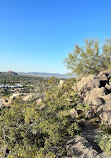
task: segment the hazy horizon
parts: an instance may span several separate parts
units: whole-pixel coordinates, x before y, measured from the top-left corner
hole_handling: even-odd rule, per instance
[[[6,72],[10,71],[18,73],[45,73],[58,74],[62,74],[67,75],[68,73],[69,72],[65,73],[52,72],[44,72],[34,71],[36,72],[32,71],[17,71],[9,70],[7,71],[0,71],[1,72],[3,72],[8,73]]]
[[[111,0],[97,0],[77,0],[79,1],[73,0],[53,0],[39,0],[13,0],[7,1],[5,0],[0,2],[0,71],[7,71],[11,70],[17,72],[40,72],[57,73],[64,74],[69,73],[63,63],[64,58],[67,57],[68,53],[73,49],[75,44],[83,45],[86,38],[98,38],[101,44],[106,38],[111,38],[111,32],[110,28],[111,24],[111,17],[110,19],[111,11],[110,7],[111,5]]]

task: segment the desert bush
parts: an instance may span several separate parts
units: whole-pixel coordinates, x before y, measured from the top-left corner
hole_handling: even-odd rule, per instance
[[[42,103],[45,105],[44,108],[40,109],[39,106],[37,106],[35,102],[23,102],[21,98],[15,99],[9,109],[5,108],[0,110],[0,149],[1,147],[0,153],[1,155],[9,157],[9,158],[18,157],[24,158],[47,157],[51,158],[61,156],[65,156],[66,152],[65,147],[65,139],[70,136],[73,136],[80,133],[80,129],[81,130],[79,126],[76,118],[71,118],[70,113],[66,115],[64,115],[64,111],[70,111],[71,108],[75,108],[78,104],[82,104],[81,100],[77,94],[72,88],[74,83],[75,79],[68,79],[68,80],[64,82],[64,87],[60,88],[56,86],[50,90],[46,89],[46,97]],[[70,100],[75,103],[71,106]]]

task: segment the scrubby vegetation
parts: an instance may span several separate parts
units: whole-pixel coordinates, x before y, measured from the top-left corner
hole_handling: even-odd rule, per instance
[[[38,78],[38,81],[35,77],[15,76],[18,78],[18,82],[24,83],[25,90],[23,93],[29,94],[33,92],[34,94],[43,93],[46,95],[42,99],[42,101],[38,102],[34,99],[23,101],[22,95],[13,100],[10,107],[2,107],[0,110],[0,157],[17,158],[36,158],[43,157],[49,158],[60,157],[64,157],[67,155],[66,150],[66,143],[69,138],[76,135],[82,135],[82,127],[84,122],[93,119],[87,116],[90,111],[90,107],[87,104],[86,105],[78,94],[76,90],[75,84],[77,82],[75,78],[71,78],[63,81],[63,79],[60,85],[60,79],[53,77],[48,79]],[[96,142],[103,151],[111,152],[111,139],[110,132],[108,135],[108,131],[105,127],[101,125],[99,128],[105,133],[100,132],[96,137]],[[6,96],[11,94],[3,94]],[[0,90],[3,91],[3,89]]]
[[[89,131],[91,131],[95,123],[99,131],[94,137],[96,145],[98,145],[101,151],[104,151],[111,155],[111,129],[104,125],[100,124],[100,119],[99,115],[94,107],[90,107],[94,104],[89,105],[84,102],[84,97],[89,96],[89,91],[93,90],[96,86],[100,91],[101,85],[100,87],[99,82],[106,80],[104,86],[111,81],[111,75],[101,73],[100,76],[103,75],[102,81],[100,80],[94,76],[85,81],[81,88],[80,95],[77,91],[77,86],[75,86],[76,82],[81,78],[60,79],[55,77],[48,78],[44,78],[32,76],[18,75],[8,75],[4,73],[0,73],[0,84],[8,85],[12,85],[21,84],[21,88],[14,89],[2,88],[0,90],[0,99],[2,98],[4,102],[4,106],[1,106],[0,113],[0,157],[15,158],[59,158],[67,156],[66,149],[66,143],[68,139],[76,135],[80,135],[87,139],[91,142],[90,138],[84,137],[85,133],[90,135]],[[69,57],[65,59],[66,66],[72,71],[72,73],[78,76],[84,76],[90,74],[98,74],[102,70],[111,70],[111,40],[106,40],[105,44],[103,44],[102,51],[100,49],[98,40],[85,40],[85,47],[79,47],[77,44],[74,51],[74,54],[69,53]],[[96,103],[98,109],[102,105],[103,97],[100,101],[97,97]],[[108,90],[107,87],[101,87],[110,94],[110,84]],[[86,130],[89,129],[88,133],[85,130],[85,122],[86,124]],[[111,122],[109,120],[105,122],[107,124]],[[94,82],[95,77],[96,79],[96,85]],[[98,99],[100,103],[98,106]],[[109,118],[109,116],[105,118]],[[92,144],[94,145],[94,141]]]
[[[111,155],[111,135],[106,133],[102,133],[96,136],[96,141],[99,146],[102,150],[102,151],[107,152]]]
[[[57,157],[66,155],[65,145],[65,141],[68,136],[73,136],[80,133],[80,128],[78,124],[78,117],[76,112],[71,113],[70,111],[71,109],[76,110],[76,107],[83,104],[80,98],[77,94],[72,88],[76,79],[69,79],[63,83],[62,87],[58,87],[58,79],[53,77],[46,82],[46,85],[50,88],[45,88],[46,98],[38,106],[35,101],[27,102],[23,102],[21,98],[15,99],[11,105],[11,108],[2,108],[0,112],[0,139],[1,155],[10,158],[21,157],[25,158],[25,157],[29,158],[42,157]],[[44,105],[42,109],[42,105]]]

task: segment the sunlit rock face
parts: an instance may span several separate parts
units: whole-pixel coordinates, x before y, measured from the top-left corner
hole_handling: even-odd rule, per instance
[[[90,75],[86,77],[83,77],[77,84],[77,88],[79,95],[83,98],[84,102],[86,102],[94,112],[95,113],[100,117],[102,123],[109,127],[111,127],[111,71],[107,71],[103,72],[100,72],[97,76],[93,75]]]

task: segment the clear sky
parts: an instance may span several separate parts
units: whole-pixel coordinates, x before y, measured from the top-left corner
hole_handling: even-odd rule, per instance
[[[65,67],[63,63],[64,58],[67,57],[68,52],[69,52],[73,49],[75,44],[83,45],[85,39],[94,37],[100,39],[101,43],[106,38],[111,38],[111,0],[0,0],[0,71],[5,71],[12,70],[18,72],[50,72],[67,73],[67,69]]]

